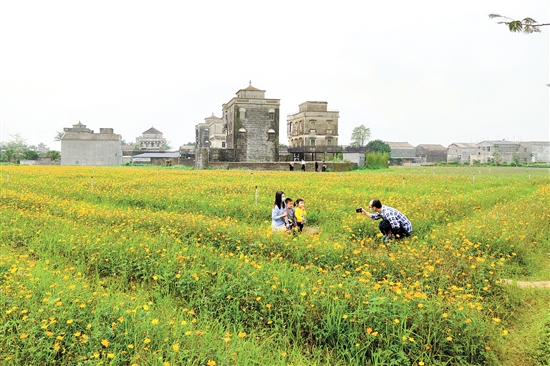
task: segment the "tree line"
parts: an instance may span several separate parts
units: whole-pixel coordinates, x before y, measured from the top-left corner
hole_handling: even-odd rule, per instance
[[[22,160],[38,160],[42,158],[49,158],[53,161],[58,161],[61,157],[60,152],[55,150],[49,150],[45,144],[41,142],[37,145],[28,145],[25,138],[24,139],[20,133],[15,133],[17,134],[10,135],[10,139],[6,142],[0,142],[0,162],[18,163]]]

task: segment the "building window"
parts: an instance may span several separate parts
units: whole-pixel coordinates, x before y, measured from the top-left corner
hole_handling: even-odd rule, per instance
[[[239,111],[239,117],[242,121],[243,120],[246,118],[246,109],[244,108],[240,108]]]
[[[327,146],[332,146],[332,139],[327,139]]]
[[[315,127],[316,121],[312,120],[311,122],[310,120],[310,128],[311,130],[315,130]]]
[[[315,145],[316,147],[315,142],[317,140],[313,139],[310,139],[310,146],[314,147]]]
[[[270,129],[267,131],[268,135],[268,141],[273,141],[275,140],[275,136],[276,132],[274,129]]]
[[[490,147],[487,147],[487,151],[490,152]]]
[[[268,114],[270,122],[271,121],[275,120],[274,119],[275,111],[274,109],[269,109]]]

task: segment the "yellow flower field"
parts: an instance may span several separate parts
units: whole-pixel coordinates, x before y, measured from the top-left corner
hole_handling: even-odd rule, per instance
[[[508,322],[520,302],[500,282],[501,278],[530,278],[545,265],[543,253],[550,252],[550,183],[547,169],[405,168],[376,172],[323,173],[189,170],[147,168],[53,167],[3,167],[0,175],[1,201],[0,290],[1,330],[0,359],[4,364],[217,365],[268,364],[397,364],[502,364],[499,348],[512,331]],[[378,232],[378,223],[355,213],[356,206],[368,207],[369,200],[376,197],[406,214],[413,221],[413,236],[401,242],[384,245]],[[288,197],[305,199],[308,215],[305,233],[298,235],[271,232],[271,213],[275,192],[282,189]]]

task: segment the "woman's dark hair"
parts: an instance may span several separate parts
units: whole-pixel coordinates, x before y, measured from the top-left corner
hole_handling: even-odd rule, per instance
[[[284,207],[284,203],[282,201],[282,195],[285,193],[282,191],[277,191],[275,195],[275,200],[274,205],[276,205],[279,209],[283,207]]]
[[[378,208],[382,208],[382,205],[379,199],[373,199],[372,202],[372,206]]]

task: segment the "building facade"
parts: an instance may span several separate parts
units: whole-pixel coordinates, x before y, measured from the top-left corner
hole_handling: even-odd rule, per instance
[[[447,162],[457,162],[461,164],[470,163],[470,155],[475,151],[477,147],[475,143],[453,143],[448,147],[447,158]]]
[[[328,111],[328,103],[323,101],[307,101],[299,105],[299,112],[291,115],[287,116],[287,135],[289,148],[312,147],[334,147],[338,145],[338,135],[339,111]]]
[[[516,142],[503,140],[492,140],[490,141],[483,141],[477,144],[475,152],[470,155],[470,163],[473,164],[477,162],[482,163],[493,163],[497,165],[504,163],[508,164],[514,162],[518,163],[529,162],[531,161],[531,157],[530,152],[527,151],[527,148],[522,148],[520,144]]]
[[[205,118],[205,121],[195,126],[196,140],[196,146],[198,147],[227,148],[226,139],[226,130],[224,120],[212,114],[212,116]]]
[[[521,147],[525,150],[522,152],[529,154],[530,158],[527,162],[538,163],[550,163],[550,141],[530,141],[528,142],[520,142]]]
[[[163,133],[153,127],[152,127],[145,132],[143,132],[141,136],[136,138],[136,145],[140,151],[164,151],[166,148],[166,142],[167,142],[166,138],[163,138]]]
[[[122,161],[121,136],[114,133],[112,128],[100,128],[100,133],[95,133],[80,122],[71,128],[64,128],[64,133],[61,139],[61,165],[107,166],[110,165],[120,165]]]
[[[394,164],[409,164],[414,163],[416,159],[415,150],[414,146],[407,142],[388,142],[384,142],[391,147],[390,156],[390,160]]]
[[[417,158],[419,158],[421,163],[430,163],[447,162],[447,148],[442,145],[438,144],[419,144],[415,149],[415,154]]]
[[[250,83],[248,87],[237,92],[236,96],[222,106],[223,129],[226,133],[226,148],[234,150],[234,161],[242,161],[273,162],[278,161],[279,135],[279,119],[280,99],[271,99],[265,98],[265,90],[261,90],[254,87]]]

